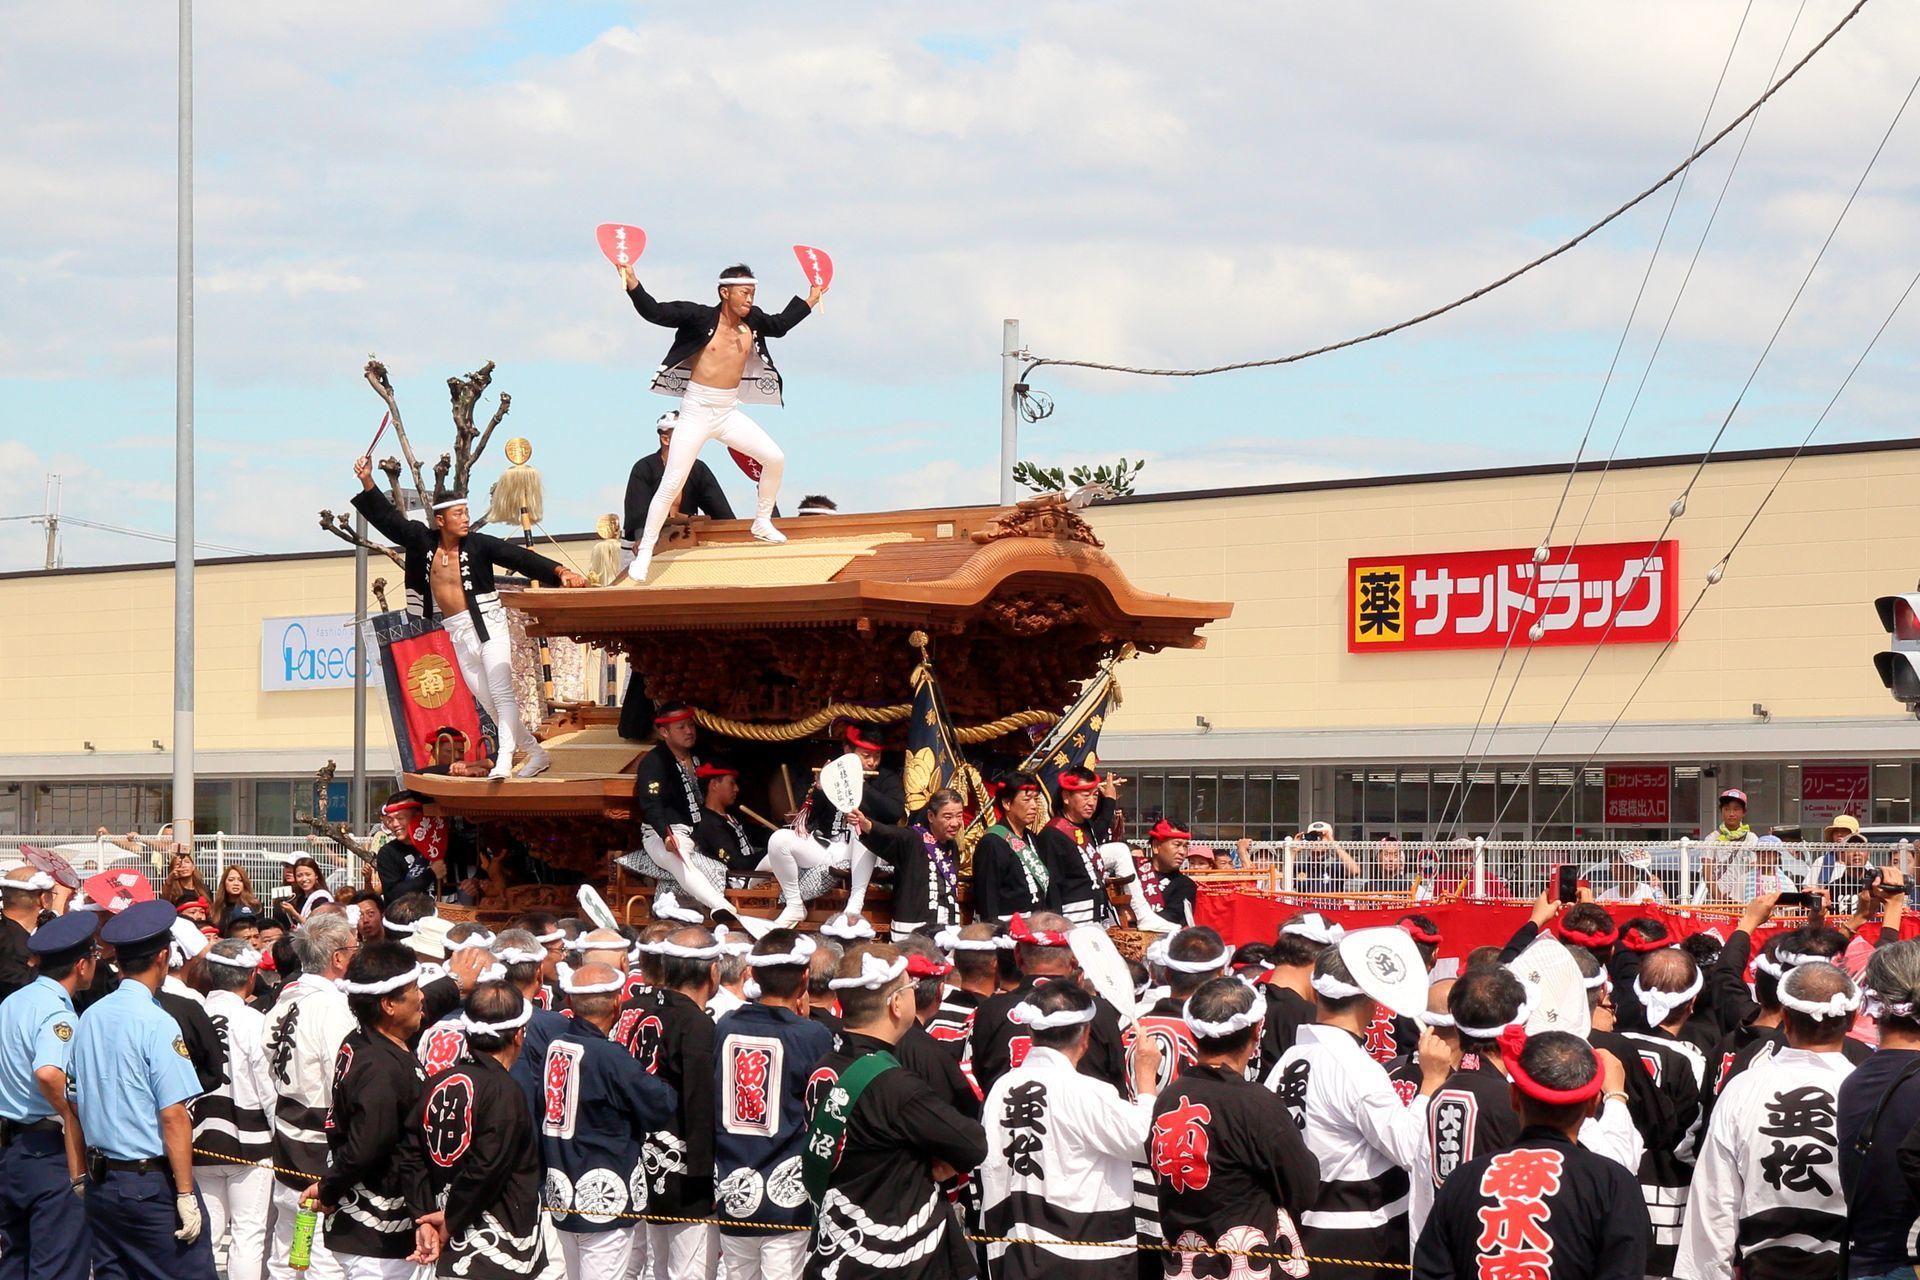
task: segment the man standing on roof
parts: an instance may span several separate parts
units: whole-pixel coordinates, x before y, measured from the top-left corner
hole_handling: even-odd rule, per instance
[[[525,548],[473,530],[465,495],[435,493],[428,523],[407,519],[374,484],[372,454],[357,458],[353,469],[363,488],[352,504],[377,530],[404,550],[404,577],[408,613],[422,618],[440,614],[468,689],[497,725],[501,744],[491,778],[514,776],[513,752],[524,749],[527,757],[517,776],[530,777],[546,769],[550,759],[521,717],[512,678],[511,644],[504,606],[500,604],[493,577],[497,567],[553,587],[586,587],[585,577]]]
[[[752,531],[754,538],[773,544],[786,541],[770,522],[784,468],[784,452],[738,407],[743,402],[782,404],[782,383],[768,353],[765,339],[781,337],[808,316],[825,291],[825,285],[815,285],[805,300],[794,296],[778,315],[769,315],[755,305],[757,282],[745,264],[730,265],[719,274],[717,305],[656,301],[640,283],[629,264],[620,265],[621,279],[636,310],[648,322],[675,329],[673,343],[654,380],[653,391],[681,397],[681,407],[662,473],[635,545],[635,557],[628,571],[636,582],[645,582],[658,535],[705,442],[716,438],[759,463],[758,500]]]

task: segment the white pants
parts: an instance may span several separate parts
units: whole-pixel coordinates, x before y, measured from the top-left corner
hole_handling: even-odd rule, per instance
[[[582,1233],[564,1230],[558,1232],[561,1253],[569,1280],[626,1280],[637,1226],[628,1226],[606,1232]]]
[[[466,612],[445,617],[445,628],[468,688],[495,723],[499,736],[498,762],[509,771],[515,750],[530,750],[538,744],[520,713],[513,683],[510,634],[504,608],[496,603],[481,606],[489,635],[484,642],[479,640],[472,620]]]
[[[342,1253],[334,1255],[343,1268],[346,1280],[414,1280],[432,1275],[432,1269],[401,1259],[381,1258]]]
[[[769,1231],[739,1235],[721,1234],[720,1239],[720,1280],[799,1280],[808,1254],[809,1233],[805,1231]]]
[[[655,1277],[659,1280],[714,1280],[718,1259],[719,1235],[714,1224],[672,1224],[648,1222],[644,1224]]]
[[[312,1243],[309,1269],[304,1272],[296,1271],[288,1263],[295,1226],[295,1217],[299,1209],[299,1192],[275,1180],[272,1189],[272,1202],[274,1213],[271,1248],[268,1256],[267,1271],[272,1280],[344,1280],[344,1271],[339,1261],[324,1244],[324,1230],[316,1230]]]
[[[769,520],[775,505],[784,469],[784,454],[765,431],[739,410],[737,390],[723,390],[689,382],[684,393],[659,484],[648,511],[637,554],[650,557],[661,530],[705,443],[714,439],[760,462],[762,469],[758,485],[756,523]]]
[[[272,1208],[273,1174],[267,1166],[225,1164],[195,1167],[194,1176],[205,1203],[208,1239],[217,1245],[223,1233],[231,1232],[224,1271],[229,1280],[261,1280]]]
[[[636,1222],[630,1236],[630,1246],[627,1271],[627,1280],[664,1280],[656,1276],[652,1266],[648,1235],[645,1222]]]

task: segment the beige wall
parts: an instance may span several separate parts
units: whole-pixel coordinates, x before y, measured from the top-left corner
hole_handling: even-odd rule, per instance
[[[1548,524],[1566,478],[1563,473],[1108,505],[1089,513],[1099,534],[1134,581],[1148,589],[1235,602],[1232,619],[1209,628],[1204,651],[1167,653],[1131,663],[1123,679],[1127,702],[1114,727],[1127,735],[1193,731],[1196,713],[1221,730],[1471,726],[1487,693],[1499,650],[1357,655],[1347,653],[1345,581],[1349,556],[1532,547]],[[1899,515],[1920,479],[1920,449],[1803,456],[1632,706],[1627,720],[1753,722],[1752,703],[1764,703],[1777,721],[1858,717],[1897,722],[1899,711],[1877,679],[1870,662],[1883,637],[1870,604],[1874,595],[1909,589],[1920,566],[1920,529]],[[1713,461],[1670,535],[1680,541],[1683,612],[1784,466],[1784,458]],[[1577,476],[1554,543],[1563,545],[1598,487],[1583,544],[1652,540],[1693,468],[1660,466]],[[1660,647],[1637,644],[1604,646],[1566,709],[1564,724],[1611,722]],[[1593,649],[1543,646],[1529,656],[1506,722],[1541,726],[1553,721]],[[1496,712],[1524,655],[1515,647],[1488,718]]]

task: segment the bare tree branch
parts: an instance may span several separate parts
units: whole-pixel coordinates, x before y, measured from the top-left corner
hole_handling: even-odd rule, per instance
[[[429,492],[426,488],[420,466],[415,456],[403,425],[402,418],[386,366],[375,357],[370,357],[363,371],[367,381],[385,403],[391,416],[391,425],[415,484],[423,496]]]
[[[454,473],[455,492],[467,495],[473,462],[478,455],[472,446],[479,435],[473,423],[474,410],[490,384],[496,364],[490,360],[464,378],[449,378],[447,382],[455,428],[454,455],[456,462]]]
[[[449,453],[442,453],[435,465],[433,470],[436,494],[447,489],[447,476],[453,464],[453,456]],[[458,493],[464,493],[464,487],[452,491]]]
[[[329,510],[321,510],[320,515],[320,527],[325,531],[355,547],[364,547],[371,552],[383,554],[397,565],[404,567],[400,553],[392,547],[367,540],[358,536],[346,516],[336,514]]]
[[[386,580],[383,576],[372,580],[370,587],[371,592],[377,601],[382,612],[390,612],[390,607],[386,593]]]
[[[495,429],[509,412],[511,403],[510,393],[502,392],[499,397],[497,406],[491,418],[467,459],[466,464],[469,472],[485,452]]]
[[[406,506],[400,480],[402,466],[397,458],[389,457],[379,462],[378,467],[388,478],[391,499],[396,510],[405,513]]]

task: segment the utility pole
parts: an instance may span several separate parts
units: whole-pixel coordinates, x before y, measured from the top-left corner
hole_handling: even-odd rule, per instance
[[[369,554],[366,546],[367,528],[365,515],[356,513],[355,530],[358,541],[355,551],[354,669],[353,748],[349,822],[357,833],[367,828],[367,746],[368,730],[367,693],[369,656],[374,650],[368,635]]]
[[[1018,418],[1014,389],[1019,380],[1021,359],[1026,355],[1020,348],[1020,321],[1006,318],[1003,322],[1001,412],[1001,434],[999,484],[999,501],[1002,506],[1013,505],[1017,500],[1013,469],[1017,461],[1018,441]]]
[[[176,310],[176,375],[175,618],[172,800],[175,840],[191,844],[195,809],[195,635],[194,552],[195,538],[193,430],[194,399],[192,169],[192,0],[178,0],[179,48],[178,59]]]
[[[46,478],[46,492],[42,522],[46,525],[45,569],[50,571],[59,567],[59,555],[58,532],[61,476],[49,473]]]

